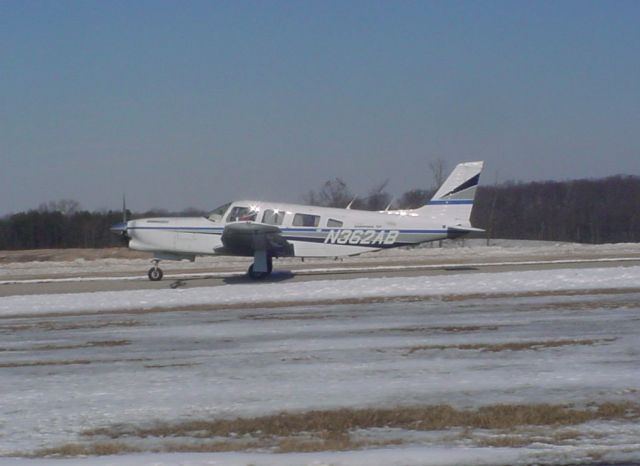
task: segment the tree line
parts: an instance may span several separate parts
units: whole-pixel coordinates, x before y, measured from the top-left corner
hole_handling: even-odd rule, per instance
[[[524,183],[507,183],[496,186],[485,186],[478,190],[477,204],[473,210],[472,221],[477,227],[486,229],[488,235],[494,238],[522,239],[592,243],[640,242],[640,176],[613,176],[602,179],[592,180],[555,181]]]
[[[110,227],[123,221],[123,211],[90,211],[81,209],[80,204],[76,201],[67,199],[43,204],[35,209],[6,216],[0,219],[0,250],[12,250],[58,248],[99,248],[123,246],[125,244],[121,238],[110,231]],[[174,212],[158,209],[137,213],[127,212],[127,218],[134,218],[168,216],[194,216],[205,215],[204,211],[191,208],[178,212]]]
[[[491,186],[481,185],[478,189],[472,217],[472,225],[486,230],[488,238],[543,240],[590,243],[640,242],[640,176],[614,176],[601,179],[518,183],[509,182]],[[0,250],[38,249],[43,248],[102,248],[122,245],[121,240],[108,229],[122,220],[122,211],[103,211],[99,212],[83,210],[76,201],[64,200],[42,205],[35,209],[6,216],[0,219]],[[387,191],[387,181],[377,184],[364,196],[358,197],[353,195],[344,181],[338,178],[326,182],[317,190],[310,191],[303,196],[303,202],[315,205],[370,210],[418,208],[430,199],[436,189],[415,189],[405,192],[394,201]],[[152,211],[128,214],[128,218],[173,215],[206,215],[202,210],[188,209],[182,212]]]

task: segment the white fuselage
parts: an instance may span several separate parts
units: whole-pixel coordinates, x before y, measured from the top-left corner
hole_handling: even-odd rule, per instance
[[[293,257],[328,257],[353,255],[386,248],[415,244],[448,238],[448,228],[457,225],[446,225],[437,213],[417,210],[372,212],[368,211],[255,201],[238,201],[218,209],[208,217],[179,218],[152,218],[127,221],[126,227],[132,249],[153,252],[157,257],[165,259],[192,259],[198,255],[230,254],[225,249],[221,238],[226,226],[235,223],[249,223],[275,226],[279,229],[283,238],[293,246]]]

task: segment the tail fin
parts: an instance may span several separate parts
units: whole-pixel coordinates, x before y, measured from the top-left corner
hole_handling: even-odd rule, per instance
[[[458,227],[467,228],[471,226],[470,217],[477,187],[484,161],[460,163],[453,171],[438,190],[428,204],[416,210],[415,212],[430,217],[449,227]]]

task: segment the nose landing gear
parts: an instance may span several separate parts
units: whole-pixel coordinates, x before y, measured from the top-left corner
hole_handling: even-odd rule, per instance
[[[266,260],[266,270],[259,271],[260,266],[256,266],[255,262],[248,268],[247,274],[251,279],[256,280],[260,280],[265,278],[271,274],[273,266],[272,263],[272,257],[267,255]]]
[[[159,267],[158,265],[160,261],[159,259],[153,259],[152,261],[154,265],[153,266],[153,267],[149,269],[148,273],[148,277],[150,281],[158,281],[162,280],[163,276],[163,272],[162,271]]]

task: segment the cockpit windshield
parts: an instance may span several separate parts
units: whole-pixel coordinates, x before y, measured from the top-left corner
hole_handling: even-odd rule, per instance
[[[212,211],[208,216],[208,219],[214,222],[221,222],[225,213],[228,209],[231,204],[232,203],[227,203]]]

